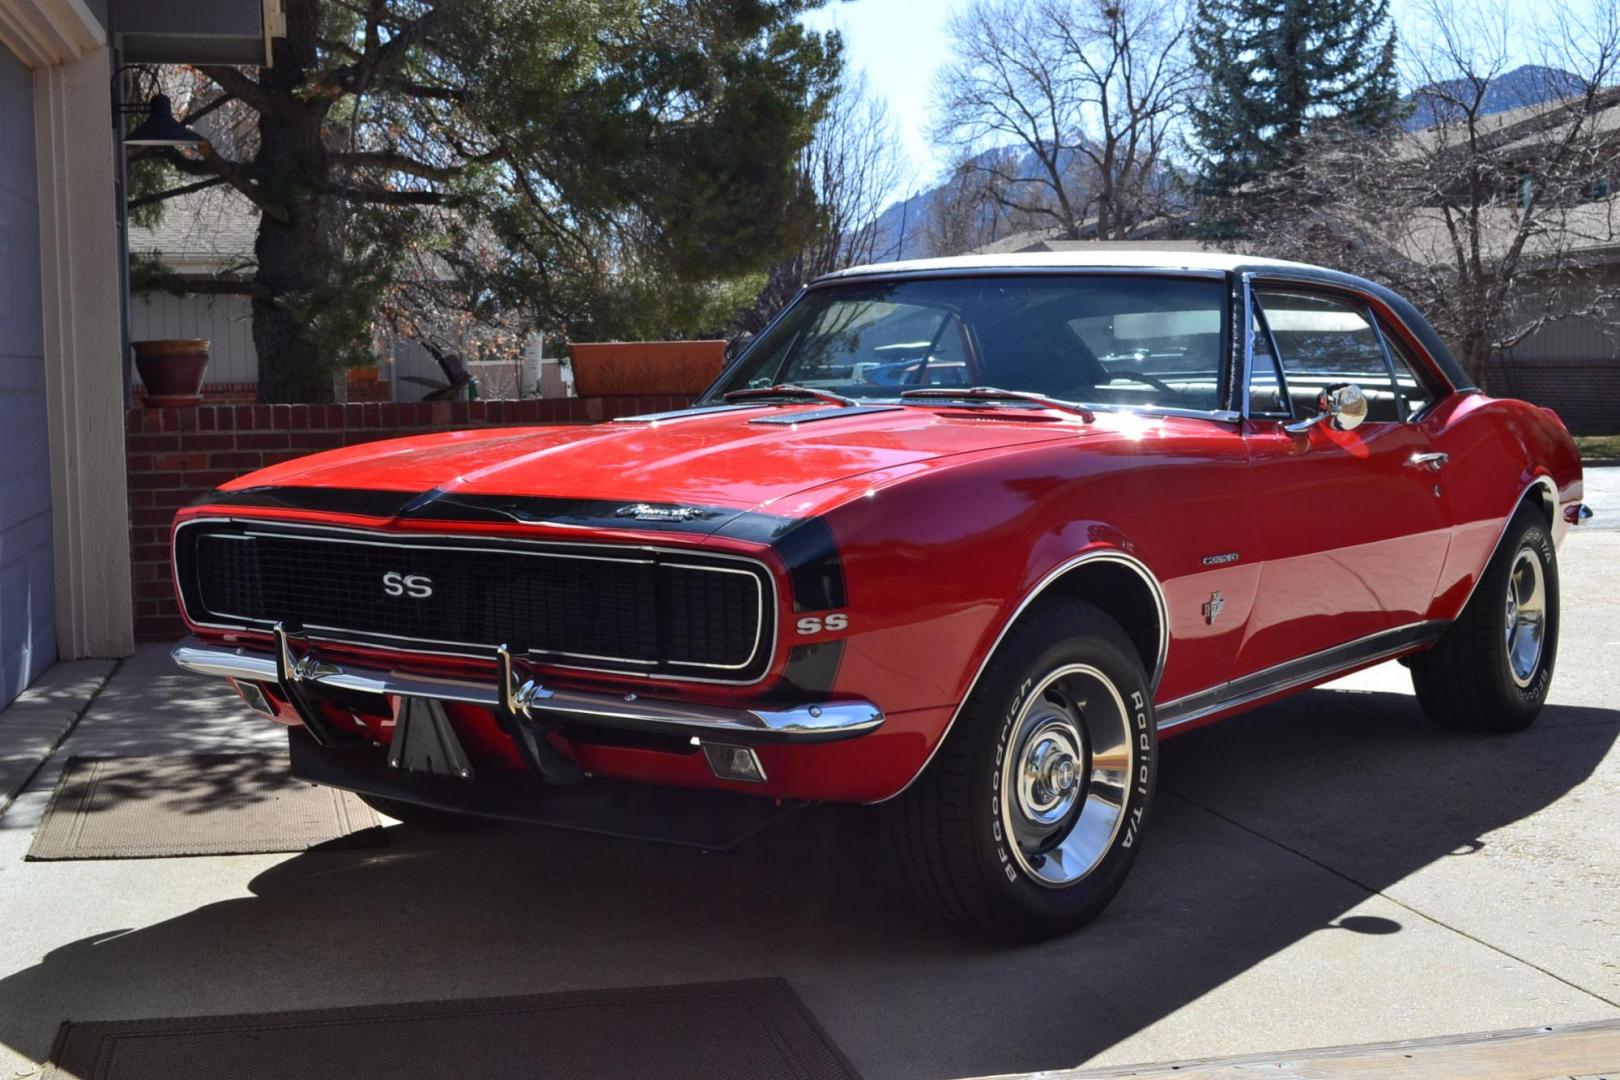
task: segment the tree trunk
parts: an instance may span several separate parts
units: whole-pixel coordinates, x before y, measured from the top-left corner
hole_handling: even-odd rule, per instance
[[[1489,370],[1492,352],[1489,336],[1483,329],[1467,332],[1462,343],[1463,356],[1459,358],[1465,371],[1481,391],[1488,390]]]
[[[261,72],[260,83],[274,105],[259,113],[260,146],[255,162],[261,177],[260,190],[272,193],[284,214],[262,213],[255,247],[257,292],[253,301],[253,337],[259,364],[258,399],[261,403],[332,401],[335,393],[335,362],[319,331],[321,307],[331,294],[333,269],[341,265],[340,205],[337,197],[308,191],[312,180],[331,176],[331,165],[322,134],[329,105],[323,100],[301,100],[297,92],[315,61],[319,13],[317,0],[286,0],[287,36],[275,42],[275,65]]]

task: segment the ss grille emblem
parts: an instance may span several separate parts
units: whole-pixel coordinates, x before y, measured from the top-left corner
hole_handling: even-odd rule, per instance
[[[427,575],[413,574],[404,574],[390,571],[382,575],[384,593],[392,597],[408,596],[415,599],[426,599],[433,595],[432,581]]]

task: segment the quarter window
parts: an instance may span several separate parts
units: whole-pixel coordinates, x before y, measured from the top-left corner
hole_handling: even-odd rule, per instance
[[[1392,334],[1386,332],[1382,335],[1387,347],[1395,374],[1397,390],[1404,403],[1408,417],[1415,416],[1435,401],[1437,396],[1430,385],[1421,375],[1422,366],[1415,362],[1405,346]]]
[[[1369,402],[1368,421],[1396,421],[1401,419],[1390,368],[1380,334],[1363,307],[1332,298],[1310,294],[1265,290],[1257,294],[1278,353],[1295,414],[1306,416],[1316,414],[1319,394],[1329,385],[1352,382],[1361,387]]]
[[[1251,316],[1252,354],[1252,366],[1249,389],[1249,416],[1291,416],[1289,400],[1284,390],[1281,370],[1268,333],[1257,308]]]

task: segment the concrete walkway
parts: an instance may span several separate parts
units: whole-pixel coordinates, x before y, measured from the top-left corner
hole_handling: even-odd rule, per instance
[[[919,916],[891,886],[868,813],[832,808],[803,814],[736,854],[721,856],[514,826],[444,834],[393,827],[390,847],[362,851],[114,862],[25,863],[22,858],[65,755],[179,753],[279,746],[281,732],[244,711],[220,684],[180,675],[155,648],[124,662],[52,759],[0,820],[0,1076],[27,1077],[46,1056],[59,1022],[345,1005],[783,975],[871,1080],[996,1074],[1373,1042],[1620,1018],[1620,532],[1577,534],[1562,554],[1565,623],[1552,705],[1533,731],[1496,740],[1443,735],[1421,721],[1403,670],[1393,664],[1167,744],[1151,842],[1117,903],[1090,929],[1049,945],[1000,949],[965,940]]]

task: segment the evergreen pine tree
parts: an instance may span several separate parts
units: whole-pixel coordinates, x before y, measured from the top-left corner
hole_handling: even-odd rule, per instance
[[[1265,201],[1269,181],[1281,178],[1311,126],[1331,119],[1362,131],[1376,131],[1397,122],[1404,112],[1395,71],[1396,33],[1390,22],[1388,0],[1198,0],[1190,42],[1194,61],[1205,78],[1205,95],[1191,107],[1197,169],[1195,191],[1203,204],[1200,220],[1206,233],[1231,235],[1238,221]]]

